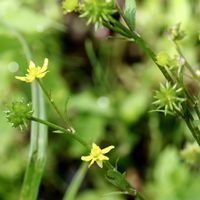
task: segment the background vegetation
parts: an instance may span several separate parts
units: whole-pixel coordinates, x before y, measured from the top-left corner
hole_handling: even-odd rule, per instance
[[[200,185],[199,163],[192,167],[183,162],[180,155],[180,151],[188,141],[193,141],[191,134],[181,120],[170,116],[165,117],[163,114],[151,113],[154,90],[159,87],[159,84],[164,78],[156,67],[138,46],[123,40],[104,28],[100,29],[95,32],[92,26],[86,26],[85,21],[72,14],[64,16],[60,2],[53,0],[44,1],[30,0],[0,0],[0,106],[1,114],[5,109],[5,105],[15,99],[21,99],[30,100],[30,86],[13,79],[16,74],[24,74],[27,67],[27,63],[22,46],[18,39],[22,35],[30,47],[36,63],[42,64],[44,57],[49,57],[49,73],[45,78],[44,83],[49,90],[62,111],[82,137],[87,138],[89,144],[95,141],[102,146],[115,145],[116,149],[111,154],[113,164],[118,160],[117,165],[120,171],[126,171],[128,180],[138,189],[142,191],[148,199],[157,200],[184,200],[189,199],[198,200],[200,193],[199,189]],[[165,34],[168,27],[180,22],[187,35],[182,44],[184,53],[193,66],[199,66],[200,54],[198,35],[200,11],[200,2],[196,0],[171,0],[167,1],[153,0],[137,0],[137,28],[155,51],[166,50],[172,55],[175,50]],[[64,135],[51,134],[49,129],[49,140],[47,161],[38,199],[61,199],[81,164],[80,158],[85,152],[81,146]],[[18,199],[27,161],[29,144],[29,128],[23,130],[11,128],[3,114],[0,117],[1,136],[0,155],[0,199],[5,200]],[[109,185],[97,167],[92,167],[85,176],[76,200],[97,199],[119,200],[127,199],[128,197],[108,194],[116,189]],[[48,120],[61,124],[51,109],[47,109]],[[191,92],[195,90],[195,86],[188,77],[187,85]]]

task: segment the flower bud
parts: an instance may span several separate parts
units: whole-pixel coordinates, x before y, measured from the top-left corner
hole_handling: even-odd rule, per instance
[[[180,25],[182,24],[178,23],[177,24],[173,26],[168,30],[168,34],[171,40],[175,41],[182,40],[185,36],[185,32],[181,30],[180,29]]]
[[[193,144],[188,143],[185,148],[181,151],[181,156],[183,159],[184,160],[189,164],[193,165],[197,164],[200,160],[200,148],[198,144],[197,143],[193,143]]]
[[[165,66],[170,64],[170,56],[164,51],[160,52],[156,55],[156,63],[161,66]]]

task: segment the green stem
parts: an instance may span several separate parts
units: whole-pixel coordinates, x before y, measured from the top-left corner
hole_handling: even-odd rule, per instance
[[[192,67],[187,60],[183,54],[177,42],[175,41],[173,41],[174,45],[175,45],[176,49],[179,54],[185,61],[185,65],[188,70],[189,70],[192,75],[197,81],[199,83],[200,83],[200,79],[199,78]],[[199,119],[200,119],[200,111],[198,106],[196,102],[193,101],[195,100],[191,97],[186,90],[185,88],[185,92],[188,98],[193,106],[196,113]]]
[[[183,54],[177,42],[175,41],[173,41],[174,45],[175,45],[176,49],[179,54],[185,61],[185,65],[188,70],[189,70],[192,75],[198,82],[199,84],[200,79],[199,78],[192,67],[187,60]]]
[[[191,123],[190,119],[185,119],[185,121],[192,134],[196,141],[199,145],[200,147],[200,134],[199,129],[195,128],[193,124],[194,123]]]
[[[82,182],[84,178],[88,168],[86,164],[87,163],[82,163],[80,167],[77,171],[77,172],[73,178],[68,188],[67,189],[63,198],[63,200],[75,200],[77,195],[78,189],[79,189]]]
[[[163,74],[168,81],[172,83],[174,83],[173,79],[172,78],[165,68],[164,67],[159,65],[158,63],[157,65],[156,59],[156,55],[152,50],[147,43],[139,34],[134,31],[133,33],[132,31],[132,36],[135,41],[144,51],[153,61],[157,66]]]
[[[156,59],[156,55],[153,51],[149,46],[147,43],[136,31],[130,30],[123,25],[121,23],[114,19],[112,19],[113,26],[108,23],[105,22],[104,25],[109,28],[115,32],[117,32],[126,37],[133,40],[136,43],[143,49],[146,54],[150,57],[160,70],[165,77],[169,82],[174,83],[174,82],[171,76],[167,70],[164,67],[157,64]],[[115,28],[118,27],[118,29]],[[120,30],[122,31],[119,31]]]
[[[188,107],[190,107],[192,111],[193,110],[193,108],[196,113],[199,120],[200,118],[200,113],[199,108],[197,102],[196,103],[194,98],[192,98],[192,97],[188,92],[185,86],[183,79],[183,75],[180,75],[182,76],[178,79],[177,80],[180,85],[184,90],[184,92],[188,100]],[[185,119],[184,117],[181,118]],[[183,108],[184,110],[184,105]]]
[[[134,197],[139,200],[145,200],[145,199],[136,189],[132,187],[126,179],[124,175],[117,171],[117,169],[113,166],[112,165],[109,161],[103,162],[107,172],[106,173],[110,172],[107,178],[109,182],[110,182],[114,185],[120,190],[126,194],[127,194]]]
[[[192,75],[197,81],[199,84],[200,80],[199,77],[197,75],[194,70],[185,57],[182,52],[177,42],[175,41],[173,41],[174,45],[175,45],[176,49],[179,54],[185,61],[185,65],[188,70],[189,70]],[[187,97],[188,98],[190,103],[193,107],[199,119],[200,119],[200,112],[199,108],[197,104],[191,96],[190,93],[189,95],[184,85],[183,80],[180,82],[185,91],[185,93]]]
[[[41,123],[42,124],[44,124],[52,128],[57,131],[58,130],[63,133],[65,133],[80,143],[85,147],[88,149],[86,150],[90,150],[90,147],[79,135],[75,134],[77,133],[73,134],[70,129],[66,129],[62,127],[52,123],[46,120],[44,120],[33,116],[28,120],[30,120]]]
[[[118,33],[125,37],[126,38],[130,38],[131,36],[131,35],[122,29],[118,27],[116,27],[112,25],[109,23],[105,23],[107,22],[103,23],[104,26],[116,33]]]
[[[196,102],[193,104],[195,104],[194,108],[195,110],[199,120],[200,120],[200,113],[199,108]]]
[[[39,84],[42,90],[52,106],[55,110],[58,115],[63,122],[65,124],[66,128],[70,128],[65,120],[64,116],[62,114],[58,108],[50,94],[49,94],[42,83],[40,79],[37,79],[37,81]]]

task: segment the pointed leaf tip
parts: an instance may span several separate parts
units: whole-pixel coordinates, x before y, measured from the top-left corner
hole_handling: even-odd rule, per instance
[[[124,11],[125,17],[129,26],[134,30],[135,28],[135,20],[136,16],[135,18],[136,12],[136,4],[135,0],[126,0],[125,3],[125,7]]]

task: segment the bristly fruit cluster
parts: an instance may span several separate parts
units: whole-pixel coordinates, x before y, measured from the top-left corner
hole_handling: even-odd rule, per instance
[[[167,114],[176,114],[177,110],[179,112],[181,112],[182,107],[181,104],[186,100],[183,96],[183,90],[182,88],[178,88],[177,85],[173,85],[173,86],[168,82],[167,81],[165,85],[161,84],[160,85],[160,90],[156,91],[156,94],[154,95],[155,101],[152,103],[155,104],[157,106],[157,110],[155,111],[159,111],[164,112],[165,116]]]
[[[63,4],[64,13],[72,12],[75,10],[76,10],[80,13],[80,17],[85,18],[86,18],[87,22],[87,24],[94,24],[96,29],[103,24],[104,21],[109,21],[109,17],[114,13],[115,13],[114,2],[114,0],[84,0],[79,3],[78,2],[77,0],[64,0],[62,6]]]
[[[18,102],[13,102],[9,108],[9,110],[5,111],[6,117],[10,123],[11,123],[13,127],[20,127],[22,129],[24,125],[26,128],[27,124],[27,120],[31,117],[33,113],[32,109],[32,105],[30,103],[26,103],[22,101],[16,101]]]
[[[99,27],[101,24],[102,26],[103,21],[109,21],[109,16],[110,16],[115,12],[114,7],[114,1],[112,0],[84,0],[84,2],[80,5],[81,13],[80,17],[83,17],[87,19],[87,24],[94,23],[96,27]]]

